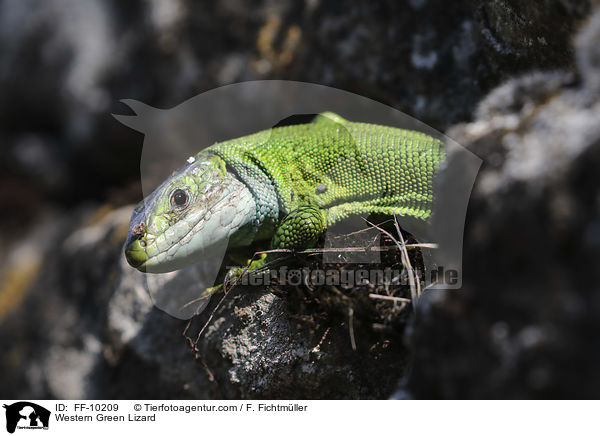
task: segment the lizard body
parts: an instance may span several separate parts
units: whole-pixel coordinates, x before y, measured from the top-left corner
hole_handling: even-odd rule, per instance
[[[351,122],[333,113],[322,113],[311,123],[279,127],[213,145],[193,157],[135,208],[125,249],[128,262],[142,271],[161,272],[175,270],[211,255],[213,248],[224,241],[233,247],[247,245],[257,240],[271,240],[271,248],[309,248],[328,227],[352,215],[376,213],[405,215],[424,221],[430,216],[433,197],[433,179],[438,165],[445,157],[441,141],[423,133],[379,125]]]

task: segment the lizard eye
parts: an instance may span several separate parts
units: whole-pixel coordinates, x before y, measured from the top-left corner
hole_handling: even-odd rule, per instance
[[[171,195],[171,204],[176,207],[183,207],[187,205],[189,199],[188,195],[185,191],[181,189],[176,189]]]

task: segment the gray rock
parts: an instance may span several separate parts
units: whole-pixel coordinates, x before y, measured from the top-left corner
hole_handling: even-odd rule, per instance
[[[3,145],[0,167],[3,173],[18,175],[35,184],[39,190],[69,204],[89,198],[103,199],[108,187],[131,180],[138,168],[141,138],[116,123],[108,114],[124,111],[118,100],[129,97],[159,107],[172,107],[201,92],[234,82],[261,79],[299,80],[336,87],[384,102],[441,130],[457,122],[470,120],[474,106],[484,94],[513,73],[544,68],[569,67],[572,63],[571,37],[578,22],[586,16],[590,3],[559,0],[522,3],[511,1],[454,1],[451,8],[442,0],[363,2],[277,2],[266,0],[250,5],[234,1],[200,4],[174,0],[167,3],[156,1],[127,3],[95,0],[5,0],[0,7],[0,133]],[[34,142],[43,146],[30,146],[25,159],[21,144]]]
[[[600,180],[597,170],[600,164],[600,104],[597,89],[599,46],[588,39],[600,31],[599,11],[577,37],[577,76],[565,72],[539,73],[511,80],[482,100],[475,121],[451,128],[448,134],[486,160],[473,191],[465,232],[463,291],[433,295],[419,309],[410,340],[414,354],[413,369],[405,384],[411,395],[417,398],[588,398],[598,396],[600,359],[596,333],[600,327],[600,294],[598,268],[600,257],[598,231],[600,219]]]
[[[172,318],[154,307],[141,283],[140,275],[123,261],[121,267],[121,281],[109,303],[107,348],[112,373],[125,374],[138,373],[133,380],[123,376],[111,390],[115,395],[135,390],[139,381],[168,387],[177,396],[200,398],[272,398],[382,398],[390,394],[397,374],[402,373],[406,360],[402,346],[389,346],[378,342],[370,350],[367,345],[374,340],[366,334],[359,338],[363,345],[358,353],[351,350],[347,326],[334,319],[323,327],[301,320],[289,312],[286,301],[263,289],[237,288],[218,305],[221,295],[216,295],[208,308],[198,319],[193,320],[187,335],[193,341],[206,322],[206,327],[194,351],[186,345],[182,335],[186,323]],[[153,368],[147,374],[145,368]]]
[[[510,1],[454,2],[451,11],[442,0],[368,2],[360,5],[331,2],[260,2],[248,12],[242,3],[135,2],[7,0],[0,4],[0,77],[1,200],[11,206],[13,226],[2,226],[2,240],[9,249],[2,256],[1,283],[0,328],[0,384],[4,398],[362,398],[595,396],[598,391],[596,331],[600,309],[597,268],[600,242],[598,95],[598,14],[575,40],[576,53],[570,46],[575,27],[586,15],[590,3],[555,0],[523,4]],[[449,134],[487,160],[474,191],[465,239],[464,291],[431,295],[424,300],[408,335],[414,357],[412,371],[397,390],[397,381],[406,373],[408,354],[399,329],[387,338],[356,322],[357,351],[351,350],[347,317],[332,314],[306,320],[286,300],[259,289],[236,289],[219,305],[216,297],[186,332],[193,339],[208,321],[194,351],[183,336],[186,323],[155,309],[136,272],[123,263],[122,248],[130,207],[116,210],[80,205],[82,200],[105,198],[110,186],[137,178],[141,138],[113,121],[108,112],[122,112],[116,101],[129,97],[160,107],[175,105],[199,92],[234,81],[273,78],[308,81],[346,89],[393,105],[440,129],[471,119],[478,101],[499,82],[516,74],[541,68],[555,70],[514,79],[492,92],[479,106],[473,122],[452,128]],[[42,220],[46,197],[64,209]],[[136,189],[119,193],[122,205],[140,196]],[[29,228],[22,236],[12,230]]]

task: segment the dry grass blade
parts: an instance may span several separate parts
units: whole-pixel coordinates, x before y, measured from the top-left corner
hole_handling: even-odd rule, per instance
[[[401,240],[403,257],[403,263],[407,270],[409,282],[410,285],[412,298],[415,303],[422,293],[421,288],[421,283],[418,277],[415,276],[414,270],[410,261],[404,238],[400,229],[398,221],[396,216],[394,216],[394,224],[400,238]],[[417,308],[413,305],[415,310]]]
[[[211,313],[208,319],[203,326],[198,334],[196,338],[193,342],[194,349],[196,349],[196,347],[201,337],[205,330],[212,320],[216,312],[220,307],[227,296],[229,292],[230,291],[224,291],[224,295],[223,296],[219,302],[215,307]]]
[[[239,280],[238,276],[229,288],[228,286],[228,282],[223,283],[223,291],[224,295],[212,311],[209,317],[203,326],[198,334],[196,339],[193,343],[194,349],[195,349],[202,335],[207,327],[211,322],[216,312],[221,306],[226,298],[229,294],[232,289],[233,291]]]
[[[255,255],[270,254],[282,253],[291,254],[309,254],[332,253],[361,252],[384,252],[401,249],[400,246],[386,246],[382,247],[378,246],[373,246],[371,247],[341,247],[319,248],[313,248],[296,251],[288,249],[275,249],[256,252]],[[418,243],[416,244],[405,244],[406,249],[414,249],[427,248],[434,249],[438,248],[438,245],[433,243]],[[378,226],[371,224],[377,229],[381,230]],[[385,233],[389,235],[386,231]]]
[[[413,310],[415,310],[415,304],[420,294],[420,280],[415,281],[414,270],[410,261],[405,241],[397,221],[396,217],[394,217],[394,223],[400,239],[402,240],[399,241],[389,232],[377,225],[365,219],[366,222],[386,235],[395,243],[402,253],[401,257],[403,266],[406,268],[408,277],[411,294],[411,299],[413,303]]]
[[[351,344],[352,350],[355,351],[357,350],[354,332],[354,319],[353,321],[354,312],[353,308],[350,307],[348,311],[349,325],[349,333]]]
[[[320,350],[320,348],[324,341],[331,328],[332,327],[327,327],[325,331],[317,345],[314,348],[313,346],[312,352],[319,352]]]
[[[370,293],[369,296],[370,298],[375,299],[385,300],[397,302],[403,302],[410,303],[411,299],[399,297],[376,294]]]

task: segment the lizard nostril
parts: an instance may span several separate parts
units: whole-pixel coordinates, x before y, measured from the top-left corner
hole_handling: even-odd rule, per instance
[[[141,222],[137,224],[132,228],[132,233],[137,236],[141,236],[145,235],[146,231],[146,227],[144,222]]]

